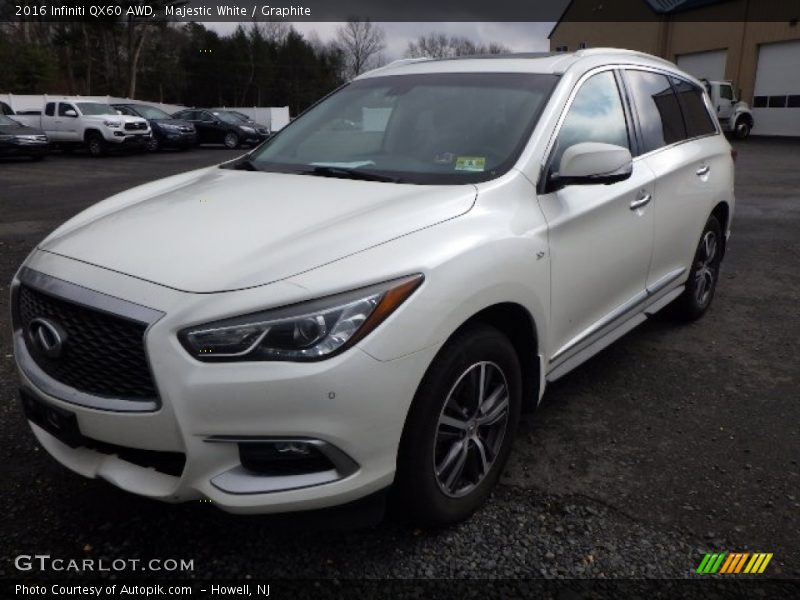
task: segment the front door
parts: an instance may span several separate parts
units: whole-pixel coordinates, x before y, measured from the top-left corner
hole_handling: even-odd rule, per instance
[[[654,190],[654,176],[642,160],[634,160],[632,175],[626,180],[610,185],[571,185],[538,197],[548,223],[551,260],[551,291],[550,358],[552,366],[567,358],[617,322],[644,299],[646,282],[652,251],[654,224],[651,200]],[[552,170],[557,170],[560,157],[566,148],[581,142],[601,142],[631,148],[631,133],[614,72],[607,70],[591,76],[580,85],[557,136],[550,162]]]

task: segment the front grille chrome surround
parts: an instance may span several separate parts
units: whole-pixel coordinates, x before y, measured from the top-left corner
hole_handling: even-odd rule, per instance
[[[145,337],[150,326],[163,316],[162,312],[74,284],[27,268],[22,268],[12,288],[12,313],[15,352],[21,371],[42,391],[66,402],[112,411],[141,412],[158,410],[160,399],[147,356]],[[43,355],[32,341],[27,329],[33,318],[50,319],[65,329],[67,338],[64,358],[53,358]]]

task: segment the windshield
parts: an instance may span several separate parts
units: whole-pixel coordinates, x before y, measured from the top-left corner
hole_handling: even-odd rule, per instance
[[[76,105],[83,115],[116,115],[117,111],[109,105],[100,103],[90,102],[77,102]]]
[[[152,119],[156,120],[163,119],[172,119],[173,117],[164,111],[158,108],[149,106],[142,105],[138,105],[133,108],[137,113],[146,119]]]
[[[237,117],[233,114],[226,112],[218,111],[220,112],[216,111],[212,113],[218,118],[223,121],[227,123],[239,125],[244,121]]]
[[[484,181],[498,176],[511,168],[526,142],[557,79],[554,75],[517,73],[439,73],[431,74],[377,77],[354,81],[313,107],[250,156],[250,163],[259,170],[295,173],[330,173],[334,168],[338,175],[349,169],[384,176],[400,182],[442,184]]]

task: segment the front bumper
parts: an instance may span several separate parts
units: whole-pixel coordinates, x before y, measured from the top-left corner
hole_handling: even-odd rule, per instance
[[[131,133],[124,131],[117,130],[110,136],[106,136],[106,141],[117,145],[121,147],[131,147],[140,148],[145,147],[149,140],[151,135],[150,132],[143,132]]]
[[[14,141],[0,144],[0,156],[45,156],[49,151],[50,147],[48,142],[24,142]]]
[[[196,133],[187,133],[170,131],[158,134],[158,139],[163,147],[176,147],[181,148],[193,146],[197,144],[198,138]]]
[[[134,302],[144,302],[165,315],[150,326],[146,338],[147,351],[160,398],[158,406],[148,411],[112,411],[67,401],[46,391],[37,377],[21,366],[27,353],[21,332],[14,332],[15,352],[23,389],[46,404],[74,413],[81,435],[99,443],[71,447],[37,424],[30,425],[41,445],[62,464],[87,477],[102,478],[127,491],[170,502],[207,499],[230,512],[277,512],[315,509],[347,503],[387,487],[394,477],[397,450],[408,407],[436,348],[429,348],[391,361],[379,361],[356,347],[328,360],[312,363],[267,362],[239,363],[201,363],[189,357],[174,335],[202,298],[168,289],[47,253],[36,253],[27,266],[42,272],[50,271],[70,281],[79,281],[104,294],[118,296],[123,293]],[[240,464],[239,441],[267,438],[313,439],[328,446],[352,462],[335,478],[312,478],[299,488],[295,482],[249,471]],[[125,448],[185,456],[185,465],[179,474],[164,473],[125,459]],[[252,302],[242,297],[253,290],[218,295],[220,303]],[[284,292],[277,283],[274,291],[278,296]]]

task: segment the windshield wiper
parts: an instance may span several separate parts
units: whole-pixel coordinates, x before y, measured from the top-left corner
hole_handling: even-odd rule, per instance
[[[261,171],[249,158],[245,157],[233,162],[232,162],[228,168],[236,170],[257,171]]]
[[[320,176],[361,180],[383,182],[399,182],[398,178],[382,175],[375,173],[352,168],[327,166],[315,166],[312,170],[302,172],[305,174]]]

